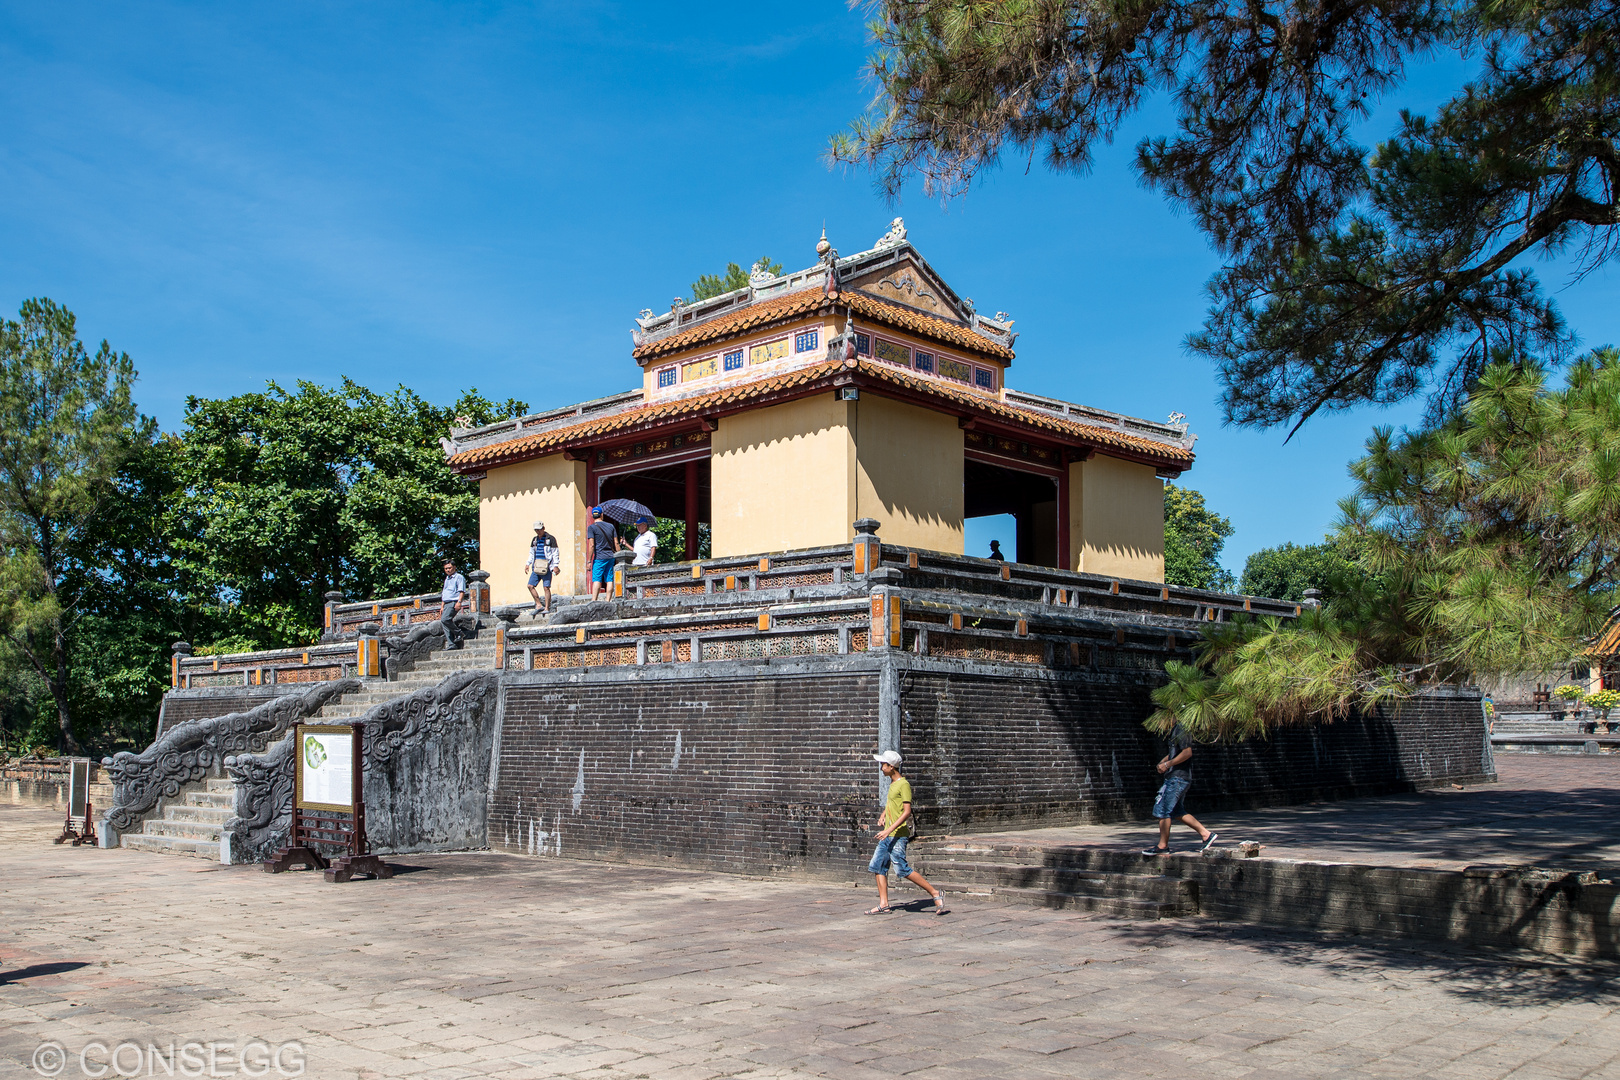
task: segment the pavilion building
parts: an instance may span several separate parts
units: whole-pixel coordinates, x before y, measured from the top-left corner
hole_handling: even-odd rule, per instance
[[[614,498],[635,498],[660,516],[684,521],[688,560],[697,556],[698,525],[709,525],[712,557],[748,555],[846,543],[856,518],[874,518],[885,542],[963,555],[965,519],[1005,513],[1016,519],[1016,561],[1147,581],[1163,581],[1163,482],[1192,467],[1194,439],[1184,424],[1151,422],[1007,388],[1016,335],[1005,312],[987,318],[942,279],[908,240],[898,218],[872,249],[843,258],[822,238],[813,267],[777,276],[756,267],[747,288],[637,317],[632,356],[642,370],[641,386],[626,393],[472,429],[454,429],[444,447],[451,469],[480,485],[480,557],[496,604],[527,599],[522,570],[534,520],[543,520],[563,545],[564,579],[553,587],[565,595],[587,591],[584,540],[591,505]]]

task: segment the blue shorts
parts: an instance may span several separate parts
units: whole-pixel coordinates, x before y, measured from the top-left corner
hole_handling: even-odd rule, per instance
[[[611,558],[595,560],[592,565],[591,574],[591,581],[611,585],[613,580],[613,571],[615,560]]]
[[[1183,802],[1191,782],[1190,778],[1173,776],[1165,779],[1157,795],[1153,812],[1155,817],[1161,819],[1178,817],[1185,813]]]
[[[552,582],[552,573],[548,571],[544,575],[537,572],[531,572],[528,581],[528,587],[533,588],[539,585],[543,585],[549,588]]]
[[[868,868],[872,874],[887,874],[891,862],[899,878],[909,877],[913,871],[906,859],[906,851],[910,836],[890,836],[879,841]]]

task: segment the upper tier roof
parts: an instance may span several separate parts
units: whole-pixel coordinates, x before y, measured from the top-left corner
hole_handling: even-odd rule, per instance
[[[898,218],[872,249],[845,258],[821,241],[821,260],[809,268],[782,275],[770,275],[757,264],[749,286],[689,305],[678,298],[667,313],[656,315],[645,309],[636,320],[633,355],[640,363],[808,314],[829,299],[835,299],[857,316],[1007,364],[1014,358],[1012,319],[1000,311],[994,319],[979,315],[972,300],[958,297],[907,239],[903,222]]]

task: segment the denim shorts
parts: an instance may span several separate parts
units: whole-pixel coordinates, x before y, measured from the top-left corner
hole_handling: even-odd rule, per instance
[[[906,851],[910,836],[890,836],[879,841],[868,868],[872,874],[887,874],[891,861],[899,878],[908,878],[913,871],[906,859]]]
[[[1165,779],[1157,795],[1153,812],[1155,817],[1161,819],[1178,817],[1185,813],[1183,802],[1191,781],[1188,777],[1169,776]]]
[[[613,580],[614,559],[597,559],[592,563],[591,576],[591,581],[611,585]]]
[[[528,581],[528,587],[533,588],[539,585],[543,585],[549,588],[552,582],[552,575],[549,571],[542,575],[537,572],[531,572]]]

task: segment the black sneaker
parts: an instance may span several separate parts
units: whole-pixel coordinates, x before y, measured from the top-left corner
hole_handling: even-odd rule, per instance
[[[1151,848],[1143,849],[1142,854],[1148,856],[1161,856],[1170,853],[1168,848],[1149,847]]]
[[[1211,831],[1209,835],[1204,841],[1200,848],[1200,852],[1207,852],[1212,848],[1218,838],[1218,833]]]

